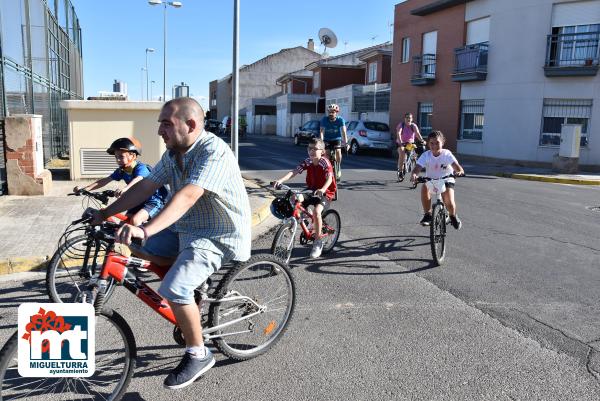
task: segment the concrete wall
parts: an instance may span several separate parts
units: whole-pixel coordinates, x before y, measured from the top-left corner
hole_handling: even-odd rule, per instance
[[[72,180],[77,180],[83,178],[99,178],[107,175],[103,173],[83,175],[81,169],[81,149],[93,149],[106,150],[114,140],[121,137],[136,137],[142,144],[142,155],[139,160],[151,165],[155,165],[166,149],[162,138],[157,135],[159,125],[157,120],[163,102],[141,102],[68,100],[61,102],[61,107],[68,111],[70,146],[70,175]],[[112,172],[117,166],[112,155],[102,153],[102,157],[112,161]]]
[[[580,164],[600,164],[600,74],[593,77],[545,77],[543,68],[545,61],[547,35],[551,33],[552,4],[568,2],[572,0],[507,0],[501,1],[479,0],[467,3],[465,21],[490,16],[490,33],[487,80],[462,84],[460,99],[485,99],[483,141],[459,141],[458,152],[466,154],[507,159],[546,162],[551,162],[554,154],[558,153],[558,147],[539,146],[544,98],[593,99],[592,114],[588,132],[589,145],[580,151]],[[600,0],[592,0],[596,2],[600,11]]]

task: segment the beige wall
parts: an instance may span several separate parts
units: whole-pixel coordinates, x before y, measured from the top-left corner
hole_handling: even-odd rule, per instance
[[[69,100],[61,102],[61,107],[68,111],[70,146],[70,173],[71,179],[76,180],[84,178],[102,178],[117,167],[113,157],[103,152],[97,153],[102,159],[103,172],[83,173],[82,169],[81,150],[105,150],[117,138],[135,136],[142,144],[142,155],[139,160],[151,165],[155,165],[165,150],[164,141],[157,135],[158,127],[158,116],[163,103],[159,102],[90,101],[83,100]]]

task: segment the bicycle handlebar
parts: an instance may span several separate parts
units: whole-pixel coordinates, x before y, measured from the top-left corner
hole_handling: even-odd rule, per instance
[[[105,205],[108,204],[109,198],[115,197],[115,190],[106,190],[99,192],[93,192],[86,190],[82,188],[75,192],[67,194],[67,196],[87,196],[96,199]]]
[[[417,179],[417,183],[423,183],[434,180],[441,180],[449,178],[453,178],[464,177],[466,176],[463,174],[459,174],[454,173],[438,178],[434,179],[429,177],[418,177]]]
[[[279,184],[279,186],[275,187],[275,181],[270,182],[270,188],[276,187],[275,188],[275,190],[293,192],[291,193],[298,194],[314,194],[315,190],[300,190],[294,189],[284,184]]]

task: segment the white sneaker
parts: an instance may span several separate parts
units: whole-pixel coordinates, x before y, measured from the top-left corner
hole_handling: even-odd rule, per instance
[[[321,239],[318,239],[314,241],[310,255],[311,258],[317,258],[321,255],[323,247],[323,244]]]

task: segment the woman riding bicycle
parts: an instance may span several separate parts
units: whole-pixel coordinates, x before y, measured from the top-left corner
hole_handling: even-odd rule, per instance
[[[424,142],[424,141],[417,126],[413,121],[413,117],[412,113],[406,113],[404,117],[404,121],[398,124],[397,129],[396,127],[397,135],[396,141],[398,148],[398,162],[397,169],[399,178],[403,179],[405,174],[411,172],[404,171],[404,165],[406,157],[406,153],[405,148],[408,143],[415,143],[415,138],[420,142]],[[420,156],[421,151],[416,153]]]
[[[336,156],[339,166],[341,166],[342,155],[341,148],[342,146],[347,148],[348,144],[346,126],[345,120],[341,117],[337,116],[340,110],[337,104],[333,103],[327,106],[327,110],[328,116],[322,117],[320,124],[320,139],[328,146],[332,146],[335,148]],[[338,169],[336,179],[340,180],[341,174],[341,169]]]

